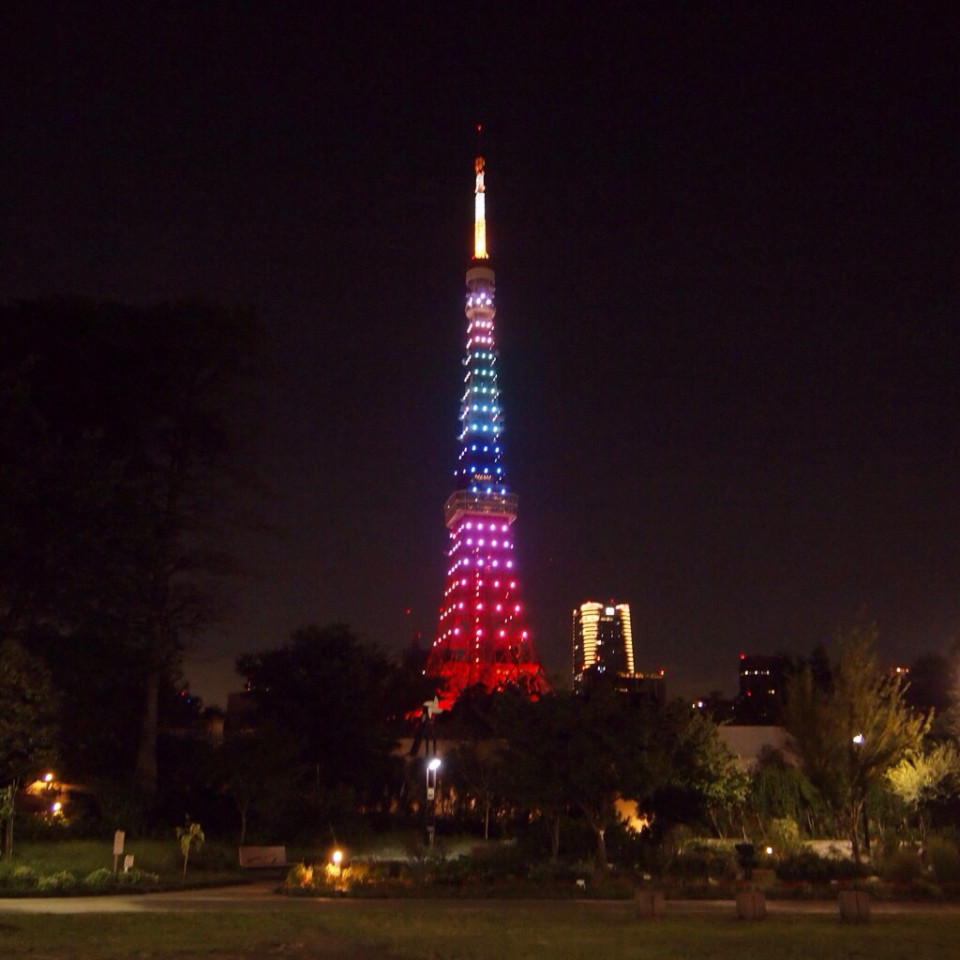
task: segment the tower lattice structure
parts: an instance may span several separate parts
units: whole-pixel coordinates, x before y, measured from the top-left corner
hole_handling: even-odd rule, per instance
[[[495,328],[495,277],[486,248],[484,159],[476,157],[474,253],[466,273],[466,316],[467,322],[464,388],[460,409],[460,453],[454,474],[456,486],[445,505],[445,518],[450,537],[449,562],[437,633],[426,664],[426,674],[438,679],[440,706],[448,708],[465,689],[479,684],[489,691],[516,684],[534,696],[548,689],[530,634],[518,583],[512,528],[517,516],[518,497],[509,491],[503,462],[502,435],[503,419],[498,385]]]

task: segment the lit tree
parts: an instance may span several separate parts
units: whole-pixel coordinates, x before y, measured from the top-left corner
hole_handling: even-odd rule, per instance
[[[815,682],[813,671],[807,666],[791,681],[784,721],[807,775],[846,820],[855,861],[860,861],[860,822],[869,788],[882,783],[886,771],[912,751],[917,753],[930,720],[912,711],[906,703],[900,676],[886,674],[878,666],[874,652],[876,628],[861,625],[842,632],[837,641],[835,658],[830,664],[829,685]],[[865,830],[865,841],[869,851],[869,834]]]
[[[886,781],[893,793],[917,816],[922,841],[926,835],[926,810],[932,805],[953,799],[960,795],[960,755],[955,744],[949,741],[934,745],[922,753],[911,752],[886,772]]]

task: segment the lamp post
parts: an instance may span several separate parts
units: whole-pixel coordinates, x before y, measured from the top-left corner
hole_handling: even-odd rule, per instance
[[[428,762],[426,768],[426,812],[427,824],[426,828],[428,847],[432,848],[434,843],[436,814],[436,794],[437,774],[442,764],[441,758],[434,756]]]
[[[862,759],[860,754],[866,739],[861,731],[852,736],[851,759],[853,769],[852,774],[858,789],[860,784]],[[866,804],[866,791],[864,787],[862,802],[862,818],[864,837],[864,849],[868,857],[871,852],[868,814]],[[854,819],[853,830],[855,834],[858,826]],[[859,861],[859,855],[855,858]]]

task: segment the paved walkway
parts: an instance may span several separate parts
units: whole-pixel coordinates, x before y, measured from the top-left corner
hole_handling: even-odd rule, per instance
[[[0,899],[0,914],[32,913],[37,914],[79,914],[194,911],[269,910],[317,910],[328,904],[347,905],[355,903],[392,909],[398,901],[372,900],[326,899],[281,896],[277,894],[275,881],[224,887],[145,894],[119,894],[103,896]],[[892,902],[872,901],[871,912],[878,915],[914,913],[941,914],[960,914],[960,903]],[[838,914],[838,904],[832,900],[768,900],[766,904],[768,914]],[[667,914],[733,914],[735,905],[729,900],[668,900],[665,905]],[[445,905],[498,904],[507,909],[512,901],[494,901],[438,900],[433,902],[439,910]],[[584,900],[580,903],[622,903],[626,909],[630,901],[600,901]]]

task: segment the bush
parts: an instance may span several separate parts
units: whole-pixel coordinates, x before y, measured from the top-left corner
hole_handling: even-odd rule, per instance
[[[775,869],[778,879],[787,882],[804,882],[818,884],[826,884],[834,881],[859,879],[865,877],[869,872],[867,867],[844,858],[822,857],[812,851],[805,850],[793,856],[782,859]]]
[[[73,873],[66,871],[61,871],[54,873],[40,876],[37,882],[37,887],[38,891],[48,893],[68,890],[74,888],[77,884],[77,880]]]
[[[767,837],[775,852],[781,856],[793,856],[801,851],[802,845],[799,828],[796,821],[788,816],[783,818],[775,818],[770,821],[767,832]]]
[[[932,870],[935,879],[940,883],[960,882],[960,851],[956,843],[944,838],[932,837],[928,841],[926,847],[927,860]]]
[[[670,858],[666,865],[665,872],[669,875],[686,882],[713,879],[734,879],[738,874],[738,864],[735,856],[730,851],[720,851],[703,848],[696,848],[676,854]]]
[[[29,867],[21,865],[17,866],[10,866],[6,864],[0,864],[0,889],[7,890],[29,890],[35,886],[36,878],[36,872]]]
[[[900,883],[911,883],[921,877],[923,870],[923,865],[918,851],[911,846],[904,846],[898,848],[884,860],[882,867],[882,874],[884,879]]]
[[[286,888],[302,888],[311,885],[313,881],[313,868],[303,863],[299,863],[292,866],[286,874],[283,885]]]
[[[82,885],[90,890],[101,891],[111,888],[115,881],[115,877],[112,871],[107,868],[98,868],[89,873],[82,881]]]
[[[120,873],[117,878],[118,885],[122,887],[143,886],[149,886],[158,885],[160,879],[158,874],[134,868]]]

